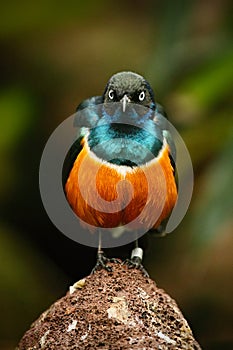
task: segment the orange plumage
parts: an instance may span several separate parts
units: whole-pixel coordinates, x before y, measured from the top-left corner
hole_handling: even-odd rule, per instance
[[[135,229],[139,228],[143,225],[148,229],[157,228],[164,219],[168,217],[176,202],[177,196],[177,191],[173,171],[169,157],[169,145],[165,143],[158,156],[154,159],[144,165],[138,167],[118,166],[99,159],[91,152],[85,138],[82,141],[83,148],[77,157],[66,183],[65,188],[67,199],[72,208],[79,218],[84,222],[95,227],[111,228],[128,224],[130,229]]]

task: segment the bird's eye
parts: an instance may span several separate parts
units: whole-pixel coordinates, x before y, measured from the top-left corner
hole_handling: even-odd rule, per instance
[[[145,98],[145,91],[141,91],[138,97],[139,101],[141,101],[142,102]]]
[[[114,91],[112,88],[110,91],[109,89],[108,96],[110,100],[113,100],[114,98],[114,94],[115,96]]]

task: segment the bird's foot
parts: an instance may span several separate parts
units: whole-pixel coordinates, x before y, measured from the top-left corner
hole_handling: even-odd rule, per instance
[[[123,263],[123,264],[128,266],[128,268],[134,268],[138,269],[142,272],[145,277],[149,277],[149,274],[148,273],[142,264],[141,260],[138,258],[136,257],[132,259],[126,259]]]
[[[92,270],[91,274],[95,273],[97,270],[104,269],[109,272],[110,272],[112,271],[112,267],[108,266],[109,261],[110,262],[115,263],[121,263],[121,261],[119,259],[115,258],[108,258],[104,255],[103,251],[99,251],[97,254],[97,261],[95,266]]]
[[[135,268],[141,270],[143,274],[145,277],[149,277],[149,275],[148,273],[142,264],[142,262],[143,250],[140,248],[136,248],[132,251],[131,258],[132,259],[127,259],[122,263],[130,268]]]

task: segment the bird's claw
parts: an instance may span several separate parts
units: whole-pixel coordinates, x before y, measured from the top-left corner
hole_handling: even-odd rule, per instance
[[[142,272],[145,277],[149,277],[149,274],[148,273],[142,264],[142,260],[138,257],[134,257],[130,259],[126,259],[123,263],[123,264],[128,266],[128,268],[133,268],[138,269]]]
[[[109,262],[116,263],[121,263],[121,261],[119,259],[115,258],[107,258],[102,251],[101,251],[97,253],[97,261],[95,266],[92,270],[91,274],[95,273],[97,270],[104,269],[109,272],[112,272],[112,267],[111,267],[107,265]]]

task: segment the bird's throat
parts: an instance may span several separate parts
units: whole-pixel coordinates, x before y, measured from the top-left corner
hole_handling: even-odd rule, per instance
[[[92,152],[96,154],[99,158],[114,164],[120,165],[133,166],[144,164],[158,156],[163,144],[162,139],[153,132],[150,132],[146,129],[131,125],[118,123],[113,123],[96,127],[91,130],[88,137],[88,144]]]

